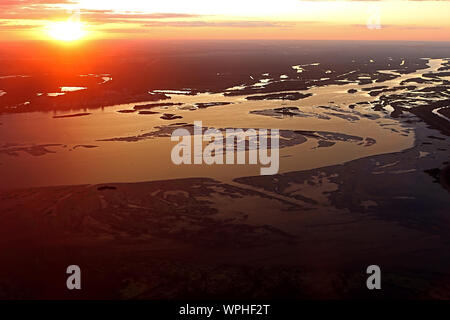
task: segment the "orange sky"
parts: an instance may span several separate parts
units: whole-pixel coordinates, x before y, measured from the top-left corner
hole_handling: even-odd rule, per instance
[[[82,23],[86,39],[122,38],[179,39],[318,39],[377,40],[417,40],[450,41],[450,1],[313,1],[291,0],[166,0],[162,1],[144,0],[0,0],[0,39],[5,40],[38,39],[51,39],[48,30],[54,22],[69,20]]]

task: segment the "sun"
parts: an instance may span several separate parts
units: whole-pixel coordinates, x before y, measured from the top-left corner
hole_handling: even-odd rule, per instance
[[[60,22],[55,22],[51,23],[48,27],[48,32],[49,36],[56,40],[64,41],[68,42],[78,40],[83,38],[86,34],[83,23],[76,21],[64,21]]]

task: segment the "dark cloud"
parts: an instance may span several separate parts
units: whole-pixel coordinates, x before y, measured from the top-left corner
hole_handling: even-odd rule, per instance
[[[0,0],[0,19],[7,20],[47,20],[66,19],[77,12],[65,9],[57,5],[76,3],[78,1],[68,0]],[[176,13],[144,13],[128,12],[118,13],[112,10],[92,10],[82,9],[78,11],[82,20],[91,23],[125,23],[129,22],[136,23],[140,20],[143,21],[159,19],[183,19],[200,17],[201,15]]]
[[[168,13],[152,13],[148,14],[130,13],[118,13],[110,11],[97,11],[81,10],[81,16],[82,20],[92,23],[144,23],[148,21],[154,20],[175,19],[180,19],[197,18],[202,17],[199,15],[190,14]]]
[[[5,31],[10,31],[23,30],[27,30],[34,29],[39,27],[41,26],[35,25],[18,25],[0,24],[0,32]]]
[[[256,28],[279,27],[288,27],[292,26],[292,24],[284,22],[253,21],[222,21],[218,22],[206,21],[201,21],[195,20],[197,21],[154,21],[148,22],[143,26],[150,27],[219,27],[242,28]]]

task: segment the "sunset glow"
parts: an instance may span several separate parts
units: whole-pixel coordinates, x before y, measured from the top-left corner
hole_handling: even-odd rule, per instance
[[[86,33],[83,24],[80,22],[68,21],[59,22],[51,23],[48,27],[48,32],[49,36],[56,40],[65,41],[70,42],[68,41],[73,41],[81,39]]]
[[[130,1],[76,0],[72,1],[56,0],[45,0],[41,1],[13,1],[0,4],[0,39],[48,39],[49,33],[51,38],[66,41],[71,41],[85,37],[88,28],[90,38],[181,39],[270,39],[341,40],[413,40],[446,41],[450,40],[450,23],[448,17],[450,10],[450,1],[312,1],[290,0],[239,1],[235,0],[223,2],[196,0],[186,1],[170,0],[162,2],[129,0]],[[380,27],[370,28],[370,21],[379,21]],[[55,21],[71,20],[73,16],[77,17],[75,21],[67,24]],[[49,26],[51,30],[45,34],[37,31]]]

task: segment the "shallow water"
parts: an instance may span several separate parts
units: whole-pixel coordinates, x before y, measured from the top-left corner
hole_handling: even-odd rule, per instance
[[[155,126],[165,126],[172,123],[202,121],[204,127],[227,128],[260,128],[292,130],[326,131],[373,139],[377,142],[369,147],[346,141],[339,141],[327,148],[318,148],[317,140],[309,139],[306,143],[280,149],[280,173],[310,169],[337,164],[368,156],[401,151],[413,147],[415,138],[414,130],[389,117],[389,112],[372,110],[370,104],[356,106],[353,110],[347,106],[360,102],[370,102],[377,99],[361,89],[380,85],[389,87],[398,86],[403,80],[420,76],[426,72],[436,71],[444,61],[440,59],[431,59],[427,70],[419,70],[415,73],[403,75],[396,79],[375,84],[362,85],[350,84],[315,87],[300,93],[313,93],[311,97],[296,101],[276,100],[248,101],[245,96],[228,96],[206,93],[195,95],[184,95],[176,91],[167,102],[184,104],[175,106],[152,108],[160,114],[118,113],[118,110],[130,110],[138,103],[117,105],[95,110],[77,111],[91,113],[82,117],[54,118],[55,115],[69,115],[75,112],[39,112],[1,115],[0,120],[0,144],[3,150],[16,147],[15,155],[0,153],[0,172],[2,176],[0,187],[4,188],[38,186],[83,184],[111,182],[132,182],[191,177],[208,177],[226,181],[239,177],[259,174],[261,165],[189,165],[175,166],[170,157],[172,148],[176,143],[167,138],[144,139],[136,142],[116,141],[98,141],[112,138],[137,136],[154,130]],[[309,117],[273,117],[250,113],[251,111],[271,109],[281,107],[297,107]],[[194,110],[195,103],[230,102],[233,104]],[[163,113],[175,114],[184,118],[168,122],[160,118]],[[25,147],[52,144],[38,150],[21,150]],[[359,89],[356,94],[348,94],[348,89]],[[333,106],[333,109],[325,109],[318,106]],[[421,88],[428,84],[414,84]],[[236,85],[237,90],[244,88]]]

